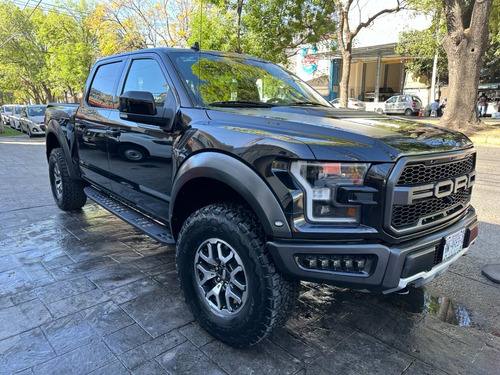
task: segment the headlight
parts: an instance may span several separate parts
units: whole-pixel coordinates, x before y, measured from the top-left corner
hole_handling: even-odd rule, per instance
[[[318,162],[296,161],[291,164],[290,171],[304,190],[306,199],[305,205],[306,209],[306,216],[309,221],[316,222],[351,223],[358,223],[360,218],[361,208],[359,204],[355,205],[351,205],[339,202],[339,187],[362,187],[365,176],[369,168],[370,164],[366,163],[358,163],[330,162],[326,163]]]

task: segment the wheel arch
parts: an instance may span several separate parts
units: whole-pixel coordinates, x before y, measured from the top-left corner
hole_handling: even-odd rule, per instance
[[[212,203],[227,201],[237,202],[245,205],[255,213],[268,236],[286,238],[291,238],[291,231],[283,211],[278,201],[268,186],[257,173],[248,166],[235,158],[225,154],[214,152],[204,152],[192,156],[181,166],[174,181],[171,198],[170,213],[172,234],[176,239],[185,220],[195,211],[200,208]],[[282,222],[282,226],[275,226],[276,221]]]
[[[68,172],[71,178],[75,179],[79,179],[80,175],[77,168],[72,161],[71,151],[68,144],[65,134],[61,128],[60,124],[54,120],[50,120],[46,129],[46,157],[48,162],[51,153],[54,148],[61,148],[68,163]]]

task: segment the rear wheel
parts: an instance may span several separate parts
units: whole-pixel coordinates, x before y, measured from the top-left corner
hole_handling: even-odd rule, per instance
[[[84,192],[83,185],[81,180],[72,179],[69,174],[68,168],[62,148],[56,148],[52,150],[49,159],[49,175],[53,196],[58,206],[64,211],[79,209],[86,203],[87,197]]]
[[[413,113],[412,109],[408,108],[405,110],[405,115],[408,116],[412,116],[413,114]]]
[[[299,281],[286,279],[276,270],[265,244],[265,235],[254,214],[242,206],[224,203],[207,206],[197,211],[186,220],[180,233],[176,253],[176,263],[178,275],[186,302],[195,317],[203,328],[222,341],[234,347],[245,347],[255,344],[264,338],[269,332],[285,323],[293,311],[299,292]]]

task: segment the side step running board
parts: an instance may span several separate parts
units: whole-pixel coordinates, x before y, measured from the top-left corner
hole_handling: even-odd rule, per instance
[[[89,186],[89,187],[84,188],[85,194],[94,201],[112,213],[156,240],[161,243],[171,245],[175,243],[170,231],[166,226],[164,226],[124,204],[113,198]]]

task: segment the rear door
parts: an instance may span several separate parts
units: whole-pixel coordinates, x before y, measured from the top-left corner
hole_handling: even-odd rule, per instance
[[[79,160],[81,172],[83,177],[88,180],[104,189],[111,190],[109,175],[109,167],[107,143],[108,118],[115,105],[116,99],[114,95],[124,64],[125,60],[117,60],[104,62],[93,69],[91,82],[86,91],[86,96],[78,110],[75,119],[76,134],[78,146]]]
[[[172,183],[172,146],[173,136],[172,132],[167,132],[159,126],[140,123],[126,120],[120,118],[118,108],[110,112],[109,123],[110,127],[107,136],[108,142],[111,183],[113,192],[131,203],[138,208],[164,221],[168,221],[168,210],[170,199]],[[126,73],[118,88],[118,96],[127,91],[143,91],[152,93],[157,108],[166,107],[176,108],[176,99],[164,64],[158,55],[151,53],[131,58],[127,65]]]

